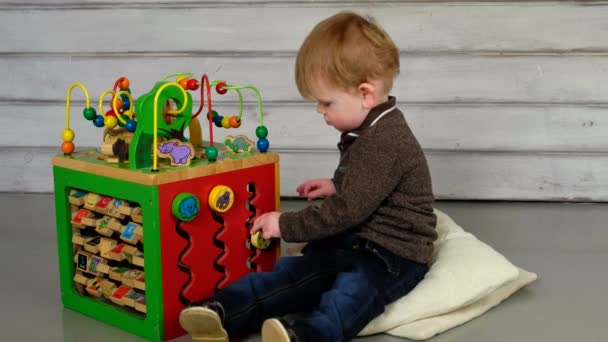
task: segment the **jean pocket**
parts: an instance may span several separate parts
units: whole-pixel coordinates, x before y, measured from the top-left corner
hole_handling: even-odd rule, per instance
[[[371,241],[367,241],[365,245],[365,249],[381,260],[385,264],[387,271],[391,274],[396,276],[400,274],[401,268],[400,257],[399,257],[382,247]]]

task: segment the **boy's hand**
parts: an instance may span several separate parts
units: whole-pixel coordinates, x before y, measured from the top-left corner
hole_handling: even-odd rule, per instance
[[[267,240],[274,238],[281,238],[280,226],[279,225],[279,218],[281,213],[276,211],[272,212],[265,213],[256,218],[250,231],[250,235],[254,235],[257,231],[261,230],[262,237]]]
[[[319,198],[325,198],[330,196],[336,193],[335,185],[331,179],[312,179],[314,180],[309,180],[303,183],[296,189],[298,193],[301,197],[307,197],[309,201]]]

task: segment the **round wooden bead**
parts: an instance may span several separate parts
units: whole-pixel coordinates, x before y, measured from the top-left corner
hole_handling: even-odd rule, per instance
[[[121,90],[127,90],[129,88],[130,84],[130,83],[129,79],[125,77],[121,77],[121,78],[118,85]]]
[[[62,134],[62,138],[64,142],[72,142],[74,138],[75,134],[73,133],[75,132],[70,129],[65,129]]]
[[[226,82],[219,82],[216,86],[216,91],[217,93],[222,95],[226,93],[227,93],[228,89],[223,88],[227,86]]]
[[[230,122],[230,118],[228,117],[223,117],[221,121],[221,126],[224,128],[229,128],[231,127]]]
[[[259,139],[263,139],[267,137],[268,135],[268,129],[264,126],[258,126],[256,129],[256,135]]]
[[[126,130],[130,132],[135,132],[137,125],[137,121],[133,120],[128,120],[125,126]]]
[[[195,79],[189,79],[187,82],[187,86],[189,90],[193,90],[193,91],[198,89],[199,85],[198,86],[198,81]]]
[[[232,116],[229,121],[230,125],[230,127],[235,128],[236,128],[240,127],[241,123],[237,116]]]
[[[100,115],[97,115],[95,119],[93,120],[93,124],[97,127],[103,127],[104,125],[104,117]]]
[[[224,117],[219,115],[213,118],[214,124],[218,127],[222,127],[222,121]]]
[[[259,151],[263,153],[268,151],[269,146],[269,141],[266,139],[259,139],[256,144]]]
[[[117,118],[114,116],[106,116],[105,120],[104,121],[105,126],[109,128],[115,128],[118,122]]]
[[[96,118],[97,114],[94,108],[90,107],[83,109],[83,116],[88,120],[93,120]]]
[[[210,161],[214,161],[216,160],[218,156],[218,152],[216,147],[214,146],[209,146],[205,148],[205,154],[208,160]]]
[[[61,149],[64,154],[69,155],[73,153],[74,149],[74,144],[71,142],[65,142],[61,145]]]

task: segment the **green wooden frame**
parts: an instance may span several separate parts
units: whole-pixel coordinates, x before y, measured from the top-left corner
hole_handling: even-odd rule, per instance
[[[64,306],[152,341],[164,341],[164,327],[160,232],[158,186],[148,186],[60,167],[53,166],[57,236],[60,277],[61,296]],[[74,268],[70,204],[68,198],[70,188],[98,193],[104,195],[139,203],[142,208],[143,219],[145,232],[145,263],[144,267],[146,282],[146,315],[143,319],[118,308],[84,296],[78,293],[74,284]]]

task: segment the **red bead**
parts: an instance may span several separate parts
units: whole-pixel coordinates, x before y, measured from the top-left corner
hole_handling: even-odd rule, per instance
[[[110,111],[107,111],[105,115],[107,116],[111,116],[116,117],[116,115],[114,111],[112,110],[108,110]]]
[[[223,94],[227,93],[228,89],[224,88],[227,86],[226,82],[219,82],[216,86],[216,92],[223,95]]]
[[[195,79],[191,79],[187,81],[187,86],[189,90],[193,90],[193,91],[198,89],[199,85],[198,86],[198,81]]]

